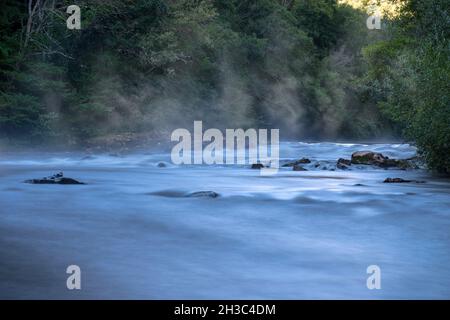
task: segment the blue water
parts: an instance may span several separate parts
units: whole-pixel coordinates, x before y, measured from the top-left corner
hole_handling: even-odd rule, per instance
[[[320,167],[306,165],[309,171],[296,173],[285,167],[275,176],[263,176],[245,166],[173,166],[168,153],[147,152],[120,156],[98,155],[82,161],[84,154],[68,153],[0,153],[0,298],[175,299],[367,299],[450,298],[450,180],[434,177],[425,170],[387,170],[361,166],[348,171],[335,170],[335,162],[339,157],[349,158],[352,152],[359,150],[374,150],[395,158],[410,158],[417,150],[406,144],[384,144],[370,145],[292,142],[281,145],[282,159],[308,158],[320,161]],[[63,170],[66,176],[83,181],[88,185],[25,185],[22,180],[50,175]],[[66,287],[66,267],[73,264],[80,266],[82,273],[82,289],[70,291]],[[368,290],[366,284],[366,267],[377,264],[381,269],[381,290]],[[420,184],[382,184],[387,176],[427,181]],[[189,198],[182,195],[196,191],[214,191],[221,195],[217,198]],[[156,166],[161,160],[168,165],[164,169]]]

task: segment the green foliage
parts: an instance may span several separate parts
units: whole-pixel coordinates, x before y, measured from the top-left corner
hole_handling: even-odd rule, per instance
[[[43,1],[27,32],[28,13],[25,2],[7,0],[0,17],[0,136],[12,139],[33,137],[44,142],[57,140],[82,145],[91,139],[107,135],[149,132],[155,135],[182,126],[191,126],[193,120],[201,119],[208,125],[219,127],[271,126],[281,128],[283,136],[325,138],[373,138],[391,133],[391,122],[381,115],[373,102],[387,103],[393,99],[387,97],[402,85],[401,81],[394,81],[393,62],[399,50],[410,47],[411,36],[401,36],[401,32],[393,29],[394,40],[366,30],[364,13],[345,5],[339,5],[336,0],[181,0],[177,1],[159,0],[111,1],[89,0],[77,1],[82,17],[82,30],[66,29],[66,7],[73,3],[69,0]],[[364,46],[380,38],[384,41],[376,44],[361,51]],[[413,24],[404,19],[405,28],[414,33]],[[430,24],[424,15],[423,26]],[[408,58],[404,64],[411,66]],[[392,80],[385,75],[392,74]]]
[[[336,0],[317,0],[313,1],[309,0],[300,0],[296,2],[293,10],[296,17],[297,23],[314,41],[318,48],[322,50],[328,50],[336,44],[343,31],[341,26],[344,21],[345,17],[339,14],[338,6]]]
[[[0,97],[0,125],[3,131],[9,134],[34,135],[42,128],[39,125],[40,118],[43,110],[43,106],[36,97],[28,95],[18,94],[10,95],[3,93]]]
[[[392,27],[391,31],[393,38],[370,46],[364,50],[364,54],[369,64],[369,69],[366,80],[370,88],[369,93],[385,112],[393,119],[401,124],[407,137],[416,141],[418,146],[423,153],[430,167],[441,172],[450,173],[450,54],[449,31],[450,27],[449,4],[448,0],[440,0],[430,3],[414,0],[409,0],[404,2],[404,10]]]

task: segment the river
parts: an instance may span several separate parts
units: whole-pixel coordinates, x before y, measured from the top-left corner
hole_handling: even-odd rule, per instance
[[[0,153],[0,298],[113,299],[429,299],[450,299],[450,180],[431,175],[425,170],[390,170],[361,166],[346,170],[333,170],[338,158],[349,158],[353,151],[374,150],[394,158],[408,158],[416,154],[414,147],[406,144],[351,144],[286,142],[281,145],[281,159],[311,158],[313,163],[305,166],[309,171],[296,172],[284,167],[275,176],[264,176],[246,166],[208,165],[176,166],[171,164],[169,152],[150,151],[123,155],[97,155],[86,158],[80,153]],[[43,177],[59,172],[83,182],[87,185],[35,185],[22,183],[26,179]],[[68,290],[66,269],[70,264],[81,267],[81,290]],[[368,290],[366,268],[375,264],[381,269],[381,290]],[[389,176],[425,181],[424,183],[386,184],[382,181]],[[220,197],[184,197],[188,192],[215,191]],[[313,166],[315,160],[322,161],[319,169]],[[157,166],[164,161],[165,167]]]

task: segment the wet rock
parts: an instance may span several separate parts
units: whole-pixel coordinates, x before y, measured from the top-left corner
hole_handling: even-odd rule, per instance
[[[46,177],[39,179],[34,179],[26,180],[25,183],[36,184],[55,184],[72,185],[76,185],[85,184],[74,179],[65,177],[63,176],[63,172],[60,172],[52,176]]]
[[[260,169],[264,168],[264,165],[260,163],[254,163],[256,164],[252,164],[251,169]]]
[[[307,158],[303,158],[297,161],[299,162],[297,163],[302,164],[307,164],[311,163],[311,160]]]
[[[308,170],[298,164],[297,164],[293,166],[293,171],[308,171]]]
[[[392,159],[387,158],[384,162],[380,163],[379,166],[383,168],[392,168],[394,167],[399,168],[400,160]]]
[[[409,159],[392,159],[380,153],[368,151],[359,151],[352,154],[351,164],[355,164],[372,165],[377,166],[383,168],[397,168],[402,170],[413,169],[419,169],[419,165],[415,162],[415,158]]]
[[[412,180],[408,180],[400,178],[387,178],[382,182],[387,183],[425,183],[425,181]]]
[[[158,168],[164,168],[168,166],[163,162],[159,162],[157,165]]]
[[[388,158],[389,157],[386,157],[380,153],[373,152],[369,151],[360,151],[353,153],[351,157],[351,163],[354,164],[376,165],[379,165],[385,162]]]
[[[56,184],[71,185],[75,185],[80,184],[78,185],[85,184],[85,183],[80,182],[76,180],[75,179],[62,177],[63,178],[56,179],[55,182]]]
[[[348,159],[339,158],[341,159],[338,159],[336,167],[339,169],[344,170],[348,169],[349,166],[351,166],[351,160],[346,160]]]
[[[219,194],[213,191],[197,191],[199,192],[195,192],[187,194],[186,197],[203,197],[216,198],[220,195]]]
[[[282,166],[283,167],[294,167],[296,165],[303,164],[307,164],[311,163],[311,160],[307,158],[302,158],[302,159],[290,162],[287,163]]]
[[[407,180],[400,178],[386,178],[384,181],[384,183],[410,183],[414,181],[411,180]]]
[[[351,161],[352,164],[375,165],[383,168],[398,167],[402,164],[405,165],[404,160],[398,160],[392,159],[380,153],[368,151],[359,151],[352,154]]]

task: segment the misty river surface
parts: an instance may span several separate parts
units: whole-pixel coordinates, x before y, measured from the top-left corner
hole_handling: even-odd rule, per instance
[[[306,164],[308,171],[296,172],[284,167],[275,176],[264,176],[246,166],[227,165],[176,166],[171,164],[169,153],[148,152],[121,156],[99,155],[83,159],[85,155],[73,153],[0,153],[0,298],[213,299],[329,299],[336,298],[363,299],[450,298],[450,180],[433,176],[425,170],[388,170],[362,166],[346,170],[324,170]],[[354,151],[374,150],[394,158],[408,158],[415,155],[415,148],[405,144],[376,144],[372,145],[288,142],[282,144],[280,156],[286,159],[308,158],[321,161],[324,168],[333,169],[338,157],[349,158]],[[48,176],[63,170],[66,176],[82,181],[87,185],[35,185],[22,183],[27,179]],[[81,290],[68,290],[66,269],[70,264],[81,267]],[[368,290],[366,268],[377,264],[381,269],[381,290]],[[382,181],[389,176],[424,181],[425,183],[387,184]],[[217,198],[183,196],[196,191],[213,191],[219,194]],[[167,167],[157,166],[162,160]]]

